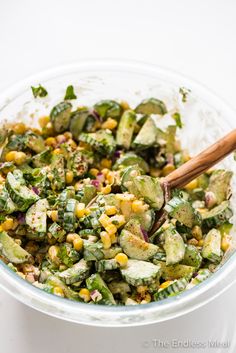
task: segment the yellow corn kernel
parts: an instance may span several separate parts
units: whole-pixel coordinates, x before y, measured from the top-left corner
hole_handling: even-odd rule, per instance
[[[2,229],[6,231],[9,230],[13,229],[14,223],[13,219],[11,218],[7,218],[1,225]]]
[[[108,168],[103,168],[101,171],[101,173],[105,176],[108,174],[109,170]]]
[[[227,237],[223,237],[222,241],[221,242],[221,248],[223,252],[226,252],[228,249],[230,245],[230,242],[228,238]]]
[[[143,202],[139,200],[134,200],[131,205],[132,209],[132,211],[136,213],[145,212],[147,210],[148,206],[148,205],[143,204]]]
[[[125,201],[121,201],[120,204],[121,213],[122,213],[127,219],[132,211],[132,205],[130,201],[123,200]]]
[[[118,228],[119,228],[125,224],[126,222],[124,215],[115,215],[110,218],[110,222],[116,226]]]
[[[79,295],[85,302],[89,302],[91,298],[89,290],[87,288],[83,288],[79,291]]]
[[[162,175],[165,176],[166,176],[171,173],[171,172],[175,170],[175,166],[172,164],[168,163],[167,165],[163,167],[162,171]]]
[[[83,203],[77,203],[76,208],[76,209],[75,213],[78,218],[80,218],[84,217],[85,213],[85,204]]]
[[[21,122],[22,123],[16,123],[13,127],[13,129],[14,133],[19,134],[24,134],[26,132],[26,128],[25,124]]]
[[[72,149],[76,149],[77,148],[77,144],[76,143],[73,139],[69,139],[67,142],[67,143]]]
[[[161,174],[161,169],[156,168],[152,167],[150,169],[150,175],[153,177],[159,177]]]
[[[199,180],[195,179],[193,180],[183,187],[185,188],[185,189],[190,191],[198,187],[198,181]]]
[[[106,158],[103,158],[101,161],[101,166],[102,168],[106,168],[110,169],[112,165],[112,161]]]
[[[80,184],[82,183],[78,181],[78,182],[75,183],[74,187],[75,191],[78,191],[82,189],[83,185],[84,184]]]
[[[62,288],[58,286],[57,286],[53,288],[53,294],[61,297],[64,297],[64,292]]]
[[[51,210],[50,217],[54,223],[55,222],[58,220],[58,211],[57,210],[53,210],[52,212]]]
[[[109,225],[105,227],[106,232],[110,235],[113,234],[115,234],[117,231],[117,227],[113,224],[109,224]]]
[[[100,233],[100,235],[102,243],[103,243],[103,248],[105,249],[109,249],[111,246],[111,239],[108,233],[104,231]]]
[[[159,288],[163,289],[168,287],[172,282],[173,281],[166,281],[162,283]]]
[[[112,130],[116,128],[117,126],[117,121],[115,119],[109,118],[101,125],[102,129],[107,129]]]
[[[47,135],[53,135],[55,132],[53,126],[51,122],[48,122],[46,126],[45,127],[43,132]]]
[[[2,225],[0,225],[0,231],[3,231]]]
[[[23,152],[17,152],[15,156],[15,162],[18,166],[19,165],[23,164],[26,160],[27,157],[25,153]]]
[[[106,178],[106,182],[109,184],[113,184],[115,179],[114,174],[114,173],[110,171],[110,172],[107,173]]]
[[[122,193],[124,194],[117,194],[115,195],[116,199],[120,200],[121,201],[133,201],[135,198],[136,197],[132,194],[126,193]]]
[[[111,191],[111,185],[106,185],[104,188],[103,186],[101,190],[102,194],[106,194],[105,195],[110,193]]]
[[[200,247],[202,247],[204,243],[204,241],[205,240],[201,239],[199,240],[197,245]]]
[[[99,172],[99,170],[95,168],[91,168],[89,171],[90,174],[96,177]]]
[[[197,208],[197,211],[201,213],[202,214],[208,211],[208,209],[206,208]]]
[[[188,244],[197,246],[198,244],[198,240],[194,238],[192,238],[187,241]]]
[[[11,151],[7,153],[5,157],[5,159],[7,162],[11,162],[15,161],[15,158],[18,152],[16,151]]]
[[[74,233],[68,233],[66,239],[67,242],[69,243],[73,243],[73,242],[77,237],[78,239],[78,234]]]
[[[46,126],[50,121],[50,117],[48,116],[41,116],[38,120],[38,122],[41,128],[47,127]]]
[[[114,234],[110,234],[111,243],[113,244],[117,243],[117,237],[115,233]]]
[[[122,253],[118,253],[115,257],[115,259],[120,266],[123,267],[127,266],[128,260],[128,258],[126,254]]]
[[[72,171],[67,171],[65,176],[66,182],[67,184],[71,184],[74,178],[74,175]]]
[[[76,251],[80,251],[83,247],[83,241],[79,236],[77,237],[73,240],[73,246]]]
[[[57,143],[56,139],[53,137],[49,137],[45,140],[45,144],[48,146],[55,147]]]
[[[55,148],[57,149],[54,149],[52,153],[55,155],[62,154],[62,150],[59,148]]]
[[[117,212],[117,208],[114,206],[105,206],[105,211],[106,215],[111,216],[116,214]]]
[[[54,245],[52,247],[51,245],[49,249],[48,250],[48,254],[49,258],[52,262],[56,262],[58,259],[57,254],[58,256],[59,248],[59,247]]]
[[[91,214],[91,210],[89,208],[85,208],[84,212],[86,216]]]
[[[144,299],[139,303],[142,304],[146,304],[150,302],[151,302],[151,297],[150,293],[146,293]]]
[[[198,240],[202,239],[202,231],[200,227],[196,225],[196,226],[193,227],[191,232],[194,238]]]
[[[148,287],[146,286],[141,285],[136,288],[138,293],[142,294],[146,292],[148,289]]]
[[[105,228],[110,224],[111,224],[110,218],[105,214],[102,214],[99,219],[99,221],[104,228]]]
[[[130,107],[127,101],[122,101],[120,102],[120,106],[121,106],[123,110],[129,110],[130,108]]]
[[[67,140],[72,139],[73,136],[71,132],[68,131],[63,134]]]

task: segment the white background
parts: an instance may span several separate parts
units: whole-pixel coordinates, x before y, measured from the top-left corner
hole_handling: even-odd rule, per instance
[[[0,0],[0,90],[33,73],[58,65],[86,58],[126,58],[150,62],[179,71],[207,85],[236,109],[236,19],[236,2],[232,0],[121,0],[117,1],[47,0]],[[231,341],[231,349],[205,349],[204,352],[235,352],[236,344],[234,336],[236,308],[235,304],[236,285],[231,290],[198,311],[165,323],[136,328],[114,329],[88,327],[68,323],[48,317],[22,305],[4,293],[0,293],[0,352],[5,353],[90,352],[157,352],[203,352],[201,349],[173,348],[170,343],[172,339],[180,340],[180,345],[187,339],[204,342],[208,340]],[[156,348],[154,339],[169,343],[169,348]]]

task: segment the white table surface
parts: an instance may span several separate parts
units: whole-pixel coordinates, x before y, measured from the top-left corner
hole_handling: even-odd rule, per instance
[[[0,1],[0,91],[28,75],[50,67],[86,58],[125,58],[146,61],[177,70],[205,84],[236,108],[236,51],[235,46],[236,16],[236,2],[232,0],[140,0],[98,1],[66,0],[42,0],[38,1],[22,0]],[[159,324],[135,328],[97,328],[72,324],[52,318],[28,308],[10,297],[5,292],[0,292],[0,352],[5,353],[90,352],[106,353],[123,351],[150,352],[232,352],[236,351],[235,333],[236,297],[236,285],[205,307],[183,317]],[[204,349],[176,348],[176,339],[182,347],[187,340],[204,343],[210,340],[226,344],[230,341],[230,348],[209,348]]]

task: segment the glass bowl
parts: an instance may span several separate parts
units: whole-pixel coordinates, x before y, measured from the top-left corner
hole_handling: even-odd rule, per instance
[[[89,60],[56,68],[38,74],[18,83],[0,95],[0,121],[24,121],[29,124],[37,126],[37,120],[40,115],[48,113],[53,104],[63,98],[66,86],[73,83],[78,99],[74,104],[89,105],[101,99],[110,99],[126,100],[132,105],[137,104],[141,99],[153,96],[164,100],[169,110],[177,108],[181,111],[184,122],[184,128],[179,132],[179,137],[184,147],[189,147],[190,153],[195,154],[236,126],[235,112],[225,103],[203,86],[176,73],[151,65],[131,61],[95,60]],[[117,306],[91,305],[75,302],[49,294],[36,288],[19,277],[0,261],[0,287],[18,300],[35,309],[47,314],[61,319],[83,324],[108,327],[143,325],[168,320],[192,311],[207,303],[231,286],[234,282],[236,277],[236,256],[233,245],[224,258],[223,265],[208,279],[201,284],[177,296],[149,304],[133,306]],[[31,87],[40,84],[46,87],[50,95],[43,99],[32,99]],[[182,104],[178,91],[180,87],[188,87],[191,91],[187,104]],[[231,155],[220,164],[235,172],[235,164]],[[161,119],[160,124],[166,124],[170,117],[166,116]],[[233,185],[234,191],[236,183],[234,176]],[[234,203],[235,196],[233,192],[232,203]],[[236,221],[234,217],[233,221],[235,229]]]

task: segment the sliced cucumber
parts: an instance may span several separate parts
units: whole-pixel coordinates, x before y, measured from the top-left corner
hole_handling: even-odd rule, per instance
[[[152,117],[148,117],[148,118],[140,130],[138,134],[134,140],[132,146],[139,149],[144,149],[157,144],[157,136],[158,130],[156,125]]]
[[[94,105],[94,109],[98,114],[101,118],[105,118],[109,117],[113,118],[118,119],[121,115],[122,110],[120,104],[113,100],[101,100],[101,101],[97,103]]]
[[[73,172],[75,178],[81,178],[85,175],[88,170],[88,162],[85,157],[81,152],[82,151],[76,151],[72,153],[67,160],[67,169]]]
[[[128,260],[128,262],[127,267],[121,269],[121,274],[128,284],[135,286],[145,285],[149,285],[155,282],[159,279],[161,272],[161,270],[160,265],[155,265],[149,262],[137,260]]]
[[[231,171],[221,170],[215,170],[210,177],[209,182],[209,184],[207,190],[213,192],[216,198],[216,201],[218,205],[229,198],[230,192],[230,184],[233,174]]]
[[[187,290],[190,289],[204,281],[209,277],[210,277],[211,273],[208,269],[200,269],[198,272],[197,276],[194,277],[187,286],[186,288]]]
[[[61,225],[63,223],[64,219],[64,213],[66,205],[68,199],[76,197],[75,196],[75,191],[73,187],[68,187],[62,191],[58,198],[58,202],[57,200],[58,206],[58,221]]]
[[[166,106],[163,101],[160,100],[155,98],[144,99],[135,109],[135,112],[141,114],[149,115],[152,114],[156,114],[163,115],[167,113],[167,109]]]
[[[77,201],[74,199],[71,198],[67,200],[65,207],[63,219],[63,226],[66,232],[74,232],[76,227],[76,216],[75,214]]]
[[[104,256],[103,247],[101,243],[92,243],[88,241],[84,241],[84,250],[83,255],[85,260],[90,261],[98,261],[104,258]]]
[[[161,268],[161,277],[166,281],[178,279],[185,277],[186,278],[191,278],[195,270],[195,268],[194,267],[181,264],[178,264],[167,266],[166,265],[163,261],[155,261],[155,264],[160,264]]]
[[[164,208],[168,212],[171,217],[175,218],[180,222],[190,228],[191,228],[195,225],[197,225],[201,224],[201,215],[198,211],[193,208],[189,202],[179,197],[175,196],[166,204]]]
[[[221,204],[208,211],[207,211],[202,214],[203,226],[210,228],[217,227],[226,222],[233,216],[232,208],[231,210],[229,201],[223,201]]]
[[[46,233],[47,229],[47,210],[49,206],[48,203],[47,199],[40,199],[27,210],[25,221],[26,219],[26,224],[29,226],[32,231],[39,233]]]
[[[133,180],[134,184],[135,187],[137,191],[133,194],[138,198],[143,198],[145,202],[149,204],[153,209],[158,210],[163,206],[164,200],[164,194],[160,183],[158,179],[147,175],[142,175],[144,176],[138,176]]]
[[[144,171],[144,173],[150,172],[149,171],[149,167],[145,160],[141,157],[132,152],[128,152],[120,157],[116,162],[113,167],[113,169],[117,170],[118,169],[122,169],[127,167],[130,166],[138,165],[140,169]]]
[[[39,153],[32,157],[31,162],[33,166],[33,167],[38,168],[44,167],[50,164],[51,162],[51,158],[52,156],[51,151],[52,150],[48,149],[40,153]]]
[[[65,237],[66,233],[64,229],[58,224],[55,222],[53,223],[52,223],[48,230],[48,231],[51,235],[54,238],[59,242],[61,242],[65,240]]]
[[[65,296],[67,298],[72,300],[81,301],[81,300],[78,293],[73,290],[69,287],[61,280],[56,276],[54,275],[49,275],[49,276],[46,281],[46,284],[52,286],[53,288],[58,287],[62,289]]]
[[[65,186],[65,166],[64,159],[63,155],[59,154],[56,154],[52,156],[51,165],[50,164],[52,175],[51,186],[53,190],[60,190],[64,188]]]
[[[114,138],[110,130],[99,130],[94,133],[86,133],[82,132],[79,137],[79,140],[86,143],[90,145],[100,153],[104,155],[108,155],[112,154],[115,150],[116,146],[116,143]]]
[[[80,200],[80,202],[84,203],[86,205],[96,196],[97,192],[97,190],[95,186],[91,185],[88,184],[83,187],[83,195]]]
[[[18,210],[16,205],[11,199],[5,187],[5,185],[0,192],[0,210],[5,214],[10,214]]]
[[[124,229],[136,236],[142,239],[143,239],[143,235],[140,220],[136,218],[133,218],[129,220],[124,227]]]
[[[77,263],[75,264],[71,267],[64,271],[59,273],[58,275],[60,279],[68,285],[70,285],[79,281],[81,281],[87,278],[89,275],[90,270],[91,266],[89,262],[83,259],[82,259]]]
[[[202,254],[203,258],[205,258],[214,263],[219,263],[221,259],[221,232],[213,228],[207,234],[204,239],[204,245],[203,243]]]
[[[135,219],[137,219],[140,223],[143,230],[147,232],[150,231],[154,223],[155,219],[155,213],[153,209],[149,209],[146,211],[138,214],[136,213],[132,213],[130,216],[130,220]]]
[[[12,200],[17,206],[18,210],[22,211],[26,211],[32,204],[36,202],[39,198],[34,192],[24,185],[22,186],[19,181],[17,181],[13,174],[10,171],[7,176],[6,182],[5,185],[9,195]]]
[[[117,304],[111,292],[106,284],[103,280],[101,276],[97,273],[98,274],[93,274],[88,278],[86,280],[86,284],[89,291],[91,292],[95,291],[95,290],[99,292],[101,296],[101,299],[96,303],[100,304],[113,305]]]
[[[108,270],[108,271],[110,270],[114,270],[119,268],[119,266],[116,260],[114,259],[103,259],[105,260],[100,260],[97,264],[97,271],[99,272],[103,272]]]
[[[28,261],[31,257],[31,255],[18,244],[5,232],[3,231],[1,232],[0,233],[0,252],[8,261],[13,263],[16,264],[20,264]]]
[[[123,114],[120,121],[117,129],[116,138],[117,145],[122,146],[126,149],[129,149],[131,144],[133,134],[136,121],[136,114],[131,110],[126,110]]]
[[[131,258],[133,259],[142,260],[147,260],[153,256],[155,255],[159,248],[155,245],[147,242],[135,235],[124,229],[123,229],[120,235],[119,242],[120,240],[120,245],[125,253]]]
[[[168,297],[177,295],[178,294],[184,290],[187,286],[188,282],[185,278],[180,278],[182,279],[174,280],[168,287],[161,289],[159,289],[154,295],[154,300],[156,301],[164,299]]]
[[[72,134],[74,139],[77,140],[78,140],[79,136],[83,129],[86,121],[89,115],[89,112],[87,108],[82,108],[84,109],[79,109],[74,112],[71,114],[70,127],[69,126],[70,131]]]
[[[27,131],[25,135],[25,146],[29,148],[34,151],[34,152],[39,153],[43,152],[46,148],[44,140],[41,136],[37,134],[32,132],[33,131]]]
[[[107,259],[113,259],[117,254],[122,252],[122,248],[118,246],[113,246],[108,249],[102,249],[102,253],[104,254],[104,258]]]
[[[195,267],[197,270],[201,265],[202,261],[202,257],[200,253],[200,252],[196,246],[188,244],[185,249],[185,253],[184,257],[182,261],[182,264]]]
[[[56,133],[61,133],[67,130],[69,126],[71,114],[72,105],[71,103],[67,101],[64,101],[60,103],[53,107],[50,113],[50,118],[54,129]]]
[[[130,193],[134,194],[136,192],[137,194],[137,191],[133,181],[136,177],[141,175],[142,173],[142,169],[141,171],[138,165],[133,165],[135,166],[130,166],[124,169],[121,179],[121,187],[122,191],[127,191],[128,189]]]
[[[185,245],[182,237],[181,236],[171,224],[168,229],[164,231],[164,238],[165,240],[164,247],[166,254],[166,265],[173,265],[182,261],[184,257],[185,253]]]

